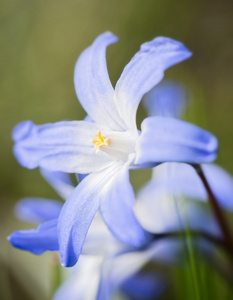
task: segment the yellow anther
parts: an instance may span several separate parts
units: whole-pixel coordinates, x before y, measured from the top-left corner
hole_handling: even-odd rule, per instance
[[[94,138],[95,139],[91,139],[90,142],[94,143],[94,148],[96,152],[96,153],[100,151],[100,147],[105,146],[109,146],[110,144],[110,139],[106,138],[101,135],[101,131],[100,128],[97,132],[97,133]]]

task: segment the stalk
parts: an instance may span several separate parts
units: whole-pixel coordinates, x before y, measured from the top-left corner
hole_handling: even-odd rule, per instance
[[[221,209],[219,206],[218,202],[208,182],[202,169],[200,165],[191,165],[194,167],[203,183],[207,192],[209,200],[209,202],[212,208],[214,214],[216,218],[223,235],[225,244],[232,259],[233,259],[233,243],[231,233],[228,226]]]

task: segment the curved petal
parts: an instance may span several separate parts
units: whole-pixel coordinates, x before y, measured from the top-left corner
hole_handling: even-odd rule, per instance
[[[200,163],[213,161],[216,157],[216,153],[218,148],[217,138],[208,132],[194,125],[177,119],[157,117],[151,117],[144,120],[142,124],[142,132],[136,146],[136,157],[135,164],[140,164],[148,162],[154,162],[156,163],[170,161],[194,163]]]
[[[151,116],[158,116],[176,118],[180,118],[187,106],[188,102],[188,92],[186,88],[178,82],[166,80],[161,83],[155,87],[146,94],[144,98],[143,103],[150,117]]]
[[[147,238],[147,234],[143,229],[135,216],[133,209],[135,198],[134,192],[129,180],[129,175],[128,166],[126,163],[121,169],[105,186],[101,193],[101,198],[100,209],[104,220],[111,232],[121,241],[127,244],[135,246],[139,246],[146,242]]]
[[[29,121],[26,121],[19,124],[14,128],[12,136],[16,143],[14,147],[14,154],[21,165],[30,169],[37,167],[42,167],[54,171],[59,171],[75,173],[87,173],[99,171],[105,168],[112,159],[102,152],[97,155],[95,152],[93,145],[90,141],[94,136],[100,127],[96,124],[83,121],[74,121],[60,122],[52,124],[36,125]]]
[[[79,100],[85,110],[94,121],[102,125],[106,125],[113,130],[118,130],[122,129],[123,123],[113,102],[114,91],[109,78],[106,63],[106,47],[111,44],[117,41],[117,37],[110,32],[106,32],[99,36],[93,43],[93,44],[84,51],[79,58],[76,64],[74,74],[74,81],[76,93]]]
[[[54,172],[41,168],[40,171],[41,174],[45,179],[54,189],[58,194],[59,195],[65,200],[70,196],[73,191],[75,187],[74,184],[71,179],[69,174],[62,172],[54,171]]]
[[[17,231],[11,234],[8,238],[8,239],[13,246],[22,250],[30,251],[34,254],[39,255],[46,251],[56,251],[58,250],[57,227],[57,219],[54,219],[42,224],[36,229]]]
[[[39,224],[53,219],[58,218],[60,212],[63,204],[59,201],[41,198],[31,198],[27,197],[29,198],[24,198],[19,201],[18,202],[15,207],[15,215],[20,219],[26,222],[31,223]]]
[[[99,173],[91,174],[84,178],[64,204],[59,217],[58,227],[59,239],[61,262],[63,266],[69,267],[74,265],[77,261],[81,252],[86,235],[93,219],[99,207],[100,193],[103,188],[119,168],[122,165],[112,164],[112,166]]]
[[[165,70],[173,65],[178,63],[190,57],[191,55],[190,51],[181,43],[177,41],[164,37],[158,37],[151,41],[143,44],[142,44],[139,52],[135,55],[124,69],[122,74],[116,85],[115,92],[115,102],[120,114],[122,118],[130,129],[135,129],[135,122],[137,107],[144,94],[148,92],[152,88],[162,80]]]

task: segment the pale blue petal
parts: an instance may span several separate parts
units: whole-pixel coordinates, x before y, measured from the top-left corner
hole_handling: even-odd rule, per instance
[[[93,219],[99,207],[100,195],[101,191],[119,168],[119,165],[114,164],[102,172],[88,175],[78,186],[64,204],[59,217],[58,227],[61,262],[63,266],[69,267],[74,265],[77,261],[81,252],[86,235]]]
[[[139,223],[135,216],[133,209],[135,198],[134,192],[129,180],[129,173],[127,163],[108,183],[105,187],[101,193],[101,200],[100,207],[101,213],[105,222],[110,230],[114,235],[117,238],[121,241],[127,244],[135,246],[139,246],[143,244],[147,239],[147,235]]]
[[[168,81],[164,81],[147,93],[144,98],[143,103],[150,117],[151,116],[158,116],[176,118],[181,118],[182,115],[187,106],[189,97],[187,89],[179,83],[174,81],[170,81],[166,80]]]
[[[75,89],[79,100],[85,110],[93,120],[101,125],[105,125],[114,130],[118,130],[122,129],[123,123],[113,102],[114,91],[109,78],[106,63],[106,47],[111,44],[117,42],[117,37],[110,32],[106,32],[99,36],[93,43],[93,44],[84,51],[79,58],[76,64],[74,74],[74,79]]]
[[[17,231],[11,234],[8,238],[8,239],[13,246],[22,250],[28,251],[33,253],[34,254],[39,255],[46,251],[57,251],[58,249],[57,226],[57,219],[54,219],[42,224],[36,229]]]
[[[151,41],[141,45],[140,51],[136,54],[124,69],[122,74],[116,85],[115,91],[116,93],[115,102],[122,118],[130,129],[135,129],[135,122],[137,107],[144,94],[146,93],[162,80],[165,70],[173,65],[178,63],[190,57],[191,55],[190,51],[180,42],[164,37],[158,37]]]
[[[31,198],[27,197],[29,198],[24,198],[19,201],[18,202],[15,207],[15,215],[20,219],[26,222],[34,224],[39,224],[53,219],[58,218],[60,212],[63,204],[59,201],[41,198]]]
[[[71,179],[69,174],[63,172],[55,171],[53,172],[43,168],[40,169],[41,174],[46,180],[61,197],[65,200],[68,198],[73,191],[75,187],[75,186]]]
[[[136,157],[135,164],[140,164],[148,162],[152,162],[156,163],[173,161],[178,162],[199,163],[210,162],[216,158],[218,146],[217,139],[212,134],[192,124],[177,119],[158,117],[151,117],[144,120],[142,124],[142,132],[136,146]]]
[[[100,127],[96,124],[83,121],[74,121],[60,122],[52,124],[36,125],[29,121],[25,121],[17,125],[14,130],[12,135],[15,142],[14,151],[16,157],[20,164],[30,169],[37,167],[42,167],[54,171],[59,171],[75,173],[86,173],[98,171],[104,169],[111,159],[105,153],[101,152],[96,155],[93,144],[90,141],[94,136]]]

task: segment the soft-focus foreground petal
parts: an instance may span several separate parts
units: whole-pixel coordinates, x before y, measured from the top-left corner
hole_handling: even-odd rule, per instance
[[[101,196],[100,209],[104,220],[108,227],[114,235],[121,241],[127,244],[135,246],[139,246],[143,244],[147,239],[147,235],[141,226],[136,218],[133,210],[133,206],[135,201],[135,197],[134,192],[129,180],[129,175],[128,166],[126,163],[117,174],[106,184],[101,192]]]
[[[170,161],[194,163],[212,162],[216,157],[218,146],[217,138],[210,133],[192,124],[177,119],[158,117],[149,117],[142,122],[142,132],[136,146],[136,157],[135,164],[140,164],[148,162],[154,162],[156,163]]]
[[[61,197],[65,200],[70,196],[73,191],[75,187],[74,184],[71,179],[69,174],[62,172],[54,171],[54,172],[41,168],[40,170],[41,174],[46,180]]]
[[[123,128],[124,124],[119,115],[113,101],[114,91],[109,78],[106,63],[106,47],[111,44],[116,42],[118,38],[110,32],[106,32],[98,37],[93,43],[93,44],[84,51],[79,58],[76,64],[74,74],[74,79],[75,89],[79,100],[85,110],[94,121],[102,125],[105,125],[114,130],[119,130]]]
[[[104,222],[99,212],[98,211],[88,231],[82,250],[82,254],[95,255],[102,255],[102,256],[106,254],[115,253],[119,248],[119,250],[123,248],[123,247],[122,243],[113,236]]]
[[[150,117],[151,116],[158,116],[176,118],[180,118],[186,108],[188,101],[188,92],[186,88],[178,82],[166,80],[161,83],[157,86],[156,86],[145,95],[143,103]]]
[[[59,217],[58,227],[59,239],[61,262],[63,266],[69,267],[74,265],[77,261],[81,252],[86,235],[91,223],[99,207],[100,195],[102,189],[121,167],[121,164],[112,163],[112,166],[101,172],[89,175],[81,181],[81,182],[64,204]]]
[[[116,85],[115,92],[115,102],[121,116],[126,123],[129,129],[135,129],[135,122],[137,107],[144,94],[146,93],[162,80],[165,70],[173,65],[178,63],[190,57],[191,53],[182,43],[165,37],[158,37],[151,41],[143,44],[142,44],[139,52],[135,55],[124,69],[121,76]]]
[[[196,202],[186,201],[185,196],[186,196],[185,191],[180,190],[179,192],[175,193],[169,183],[168,184],[169,176],[166,184],[157,178],[150,181],[142,188],[138,194],[135,206],[136,214],[140,222],[146,230],[155,233],[163,233],[184,230],[188,227],[193,230],[199,231],[199,230],[218,235],[219,234],[219,230],[212,217],[198,206]],[[185,185],[185,178],[183,178],[184,182],[183,185]]]
[[[102,257],[97,256],[93,256],[87,255],[89,256],[81,256],[78,264],[73,268],[72,273],[66,281],[59,287],[54,296],[52,300],[94,300],[97,293],[100,276],[100,268],[102,261]]]
[[[17,202],[16,206],[15,207],[15,214],[17,218],[29,223],[33,223],[38,224],[57,218],[58,218],[60,212],[63,204],[59,201],[48,199],[41,198],[37,198],[35,197],[31,198],[27,197],[29,198],[24,198]]]
[[[208,201],[208,196],[201,180],[197,174],[193,167],[187,164],[175,163],[166,163],[162,164],[153,170],[153,176],[155,179],[154,183],[159,181],[159,184],[172,193],[176,196],[178,196],[181,194],[187,198],[200,200],[204,201]],[[233,180],[232,176],[219,166],[212,164],[203,164],[202,167],[208,182],[218,201],[219,205],[223,208],[227,210],[233,210]]]
[[[39,255],[46,251],[58,251],[57,225],[57,219],[56,219],[48,221],[42,224],[36,229],[26,230],[13,232],[8,238],[8,239],[13,246],[20,249],[32,252],[34,254]]]
[[[102,275],[97,298],[99,300],[105,300],[112,299],[111,297],[119,288],[123,283],[126,280],[135,274],[137,274],[142,267],[152,260],[161,263],[175,263],[179,261],[177,253],[180,253],[181,247],[180,241],[176,239],[169,239],[163,239],[150,244],[150,246],[144,249],[137,249],[124,253],[120,253],[116,255],[105,260],[103,268]]]
[[[30,169],[37,167],[42,167],[54,171],[59,171],[75,173],[87,173],[103,170],[111,159],[105,154],[101,152],[96,155],[93,145],[90,141],[100,127],[96,124],[83,121],[74,121],[60,122],[52,124],[36,125],[29,121],[25,121],[16,126],[13,131],[13,138],[16,143],[14,147],[14,154],[21,165]]]

